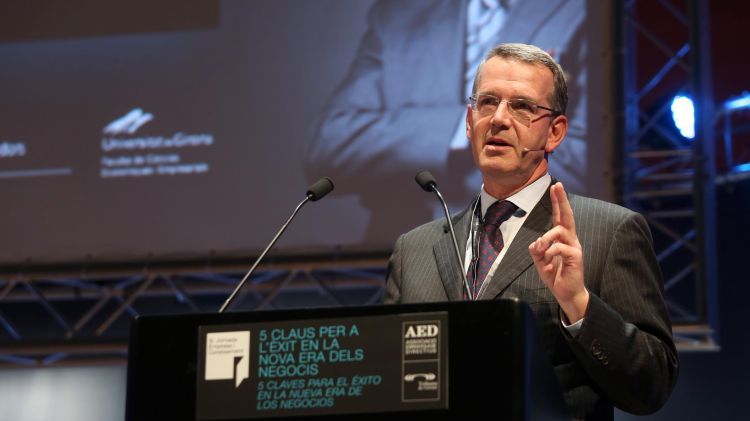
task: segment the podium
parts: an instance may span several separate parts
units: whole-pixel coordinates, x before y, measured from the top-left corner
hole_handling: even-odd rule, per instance
[[[363,420],[570,420],[547,355],[538,338],[533,314],[525,304],[512,300],[351,307],[138,317],[133,324],[129,349],[127,383],[126,420],[263,420],[341,420],[355,418]]]

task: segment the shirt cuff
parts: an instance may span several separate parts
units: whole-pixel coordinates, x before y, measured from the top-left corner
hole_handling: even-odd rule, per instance
[[[576,322],[569,325],[567,324],[566,323],[563,317],[560,317],[560,320],[563,326],[567,332],[571,334],[571,336],[576,337],[579,332],[581,328],[584,318],[582,318]]]

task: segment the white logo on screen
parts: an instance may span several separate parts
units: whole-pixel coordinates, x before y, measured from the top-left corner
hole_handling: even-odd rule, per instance
[[[436,378],[436,374],[432,373],[411,373],[413,374],[408,374],[404,376],[404,381],[408,382],[412,382],[420,379],[426,381],[434,381]]]
[[[26,145],[24,142],[6,141],[0,141],[0,158],[22,157],[26,155]]]
[[[206,335],[205,381],[235,379],[235,387],[239,387],[243,380],[249,378],[250,340],[251,331],[232,331],[228,332],[213,332]]]
[[[408,327],[404,338],[419,338],[436,337],[439,332],[439,328],[437,324],[424,324],[420,325],[412,325]]]
[[[144,112],[141,108],[135,108],[123,116],[113,121],[103,129],[103,133],[112,135],[123,134],[133,134],[142,126],[153,119],[153,114]]]

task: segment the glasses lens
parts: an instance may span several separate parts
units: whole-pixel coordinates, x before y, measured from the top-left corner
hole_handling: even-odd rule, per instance
[[[520,99],[508,100],[508,106],[510,110],[512,115],[519,121],[525,124],[529,124],[531,120],[535,117],[538,109],[535,103],[527,100]]]
[[[494,114],[500,102],[499,98],[489,95],[476,95],[474,98],[474,109],[484,115]]]
[[[534,103],[527,100],[520,99],[508,100],[508,105],[514,112],[524,116],[531,117],[535,115],[537,111],[537,107]]]
[[[533,101],[522,99],[501,100],[495,96],[482,94],[477,94],[470,97],[472,108],[484,116],[495,114],[501,103],[506,102],[510,114],[514,119],[529,127],[531,122],[536,116],[539,108]]]

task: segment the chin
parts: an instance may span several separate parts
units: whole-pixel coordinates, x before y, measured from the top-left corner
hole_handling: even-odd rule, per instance
[[[501,161],[499,163],[497,159],[485,159],[480,162],[480,169],[483,174],[487,174],[491,176],[505,176],[514,174],[518,173],[521,169],[516,165],[507,162]]]

